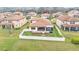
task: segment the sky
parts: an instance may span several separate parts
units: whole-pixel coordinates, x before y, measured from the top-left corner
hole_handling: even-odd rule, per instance
[[[0,7],[79,7],[79,1],[77,0],[0,0]]]

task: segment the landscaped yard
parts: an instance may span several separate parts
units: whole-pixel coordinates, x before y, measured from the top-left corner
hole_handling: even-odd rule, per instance
[[[53,41],[49,41],[35,40],[28,40],[30,39],[26,40],[22,40],[18,38],[20,37],[18,37],[20,32],[25,28],[28,27],[26,25],[24,26],[20,29],[16,30],[12,30],[12,31],[11,35],[8,31],[9,30],[1,29],[0,27],[0,50],[4,50],[2,51],[6,50],[4,51],[10,51],[10,50],[14,51],[19,50],[25,51],[30,50],[34,50],[32,51],[37,50],[41,50],[45,51],[48,50],[46,51],[53,50],[58,51],[61,50],[59,51],[66,50],[79,50],[79,45],[78,44],[76,45],[71,43],[71,38],[74,37],[78,37],[79,39],[79,32],[70,32],[62,31],[65,37],[67,38],[65,42],[59,42],[55,41],[57,42]]]
[[[23,33],[23,35],[28,36],[40,36],[53,37],[62,37],[58,32],[56,28],[55,27],[53,28],[51,33],[43,33],[45,34],[41,33],[33,33],[28,31]]]

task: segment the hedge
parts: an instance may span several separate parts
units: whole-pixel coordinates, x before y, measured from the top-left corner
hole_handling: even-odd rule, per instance
[[[71,42],[75,44],[79,44],[79,37],[75,37],[71,39]]]

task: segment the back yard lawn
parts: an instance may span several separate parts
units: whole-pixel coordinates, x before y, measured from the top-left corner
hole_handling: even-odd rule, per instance
[[[55,27],[52,29],[52,33],[46,33],[44,34],[40,33],[36,33],[28,32],[24,32],[23,35],[30,36],[44,36],[48,37],[46,36],[51,37],[62,37],[58,32],[56,28]]]
[[[0,50],[3,51],[31,51],[29,50],[33,51],[37,50],[38,51],[43,51],[41,50],[46,51],[51,51],[49,50],[54,51],[62,51],[67,50],[67,51],[71,50],[69,51],[74,50],[79,50],[79,45],[72,44],[70,41],[72,39],[69,39],[73,37],[71,36],[76,37],[76,36],[79,37],[79,31],[78,33],[76,32],[67,32],[63,31],[64,36],[68,37],[67,38],[65,42],[61,42],[49,41],[33,40],[20,40],[18,36],[19,36],[19,34],[23,29],[27,27],[27,25],[24,25],[23,27],[17,30],[12,30],[12,33],[10,34],[9,35],[8,30],[2,29],[0,27]]]

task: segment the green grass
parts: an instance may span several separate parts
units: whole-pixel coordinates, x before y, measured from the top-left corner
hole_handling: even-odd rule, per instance
[[[61,42],[49,41],[35,40],[28,40],[30,39],[26,40],[20,40],[18,36],[21,31],[25,28],[27,28],[27,25],[24,25],[23,27],[17,30],[12,30],[12,31],[11,35],[8,31],[9,30],[3,29],[0,28],[0,50],[3,51],[69,51],[76,50],[74,51],[79,50],[79,45],[78,44],[76,45],[71,43],[72,36],[73,37],[77,38],[75,37],[79,38],[79,32],[72,32],[62,31],[62,32],[66,38],[66,41],[65,42]],[[56,33],[55,35],[57,35]]]
[[[64,31],[62,30],[64,36],[66,37],[67,41],[71,41],[73,39],[79,39],[79,32],[75,32],[71,31],[72,32],[66,31]]]
[[[61,36],[58,32],[56,28],[54,27],[52,31],[52,33],[46,33],[44,34],[40,33],[36,33],[28,32],[24,32],[23,35],[30,36],[42,36],[55,37],[61,37]]]
[[[9,33],[8,30],[2,29],[0,27],[0,50],[4,50],[5,51],[10,50],[13,45],[18,39],[18,34],[16,34],[17,32],[12,30],[12,34]]]

